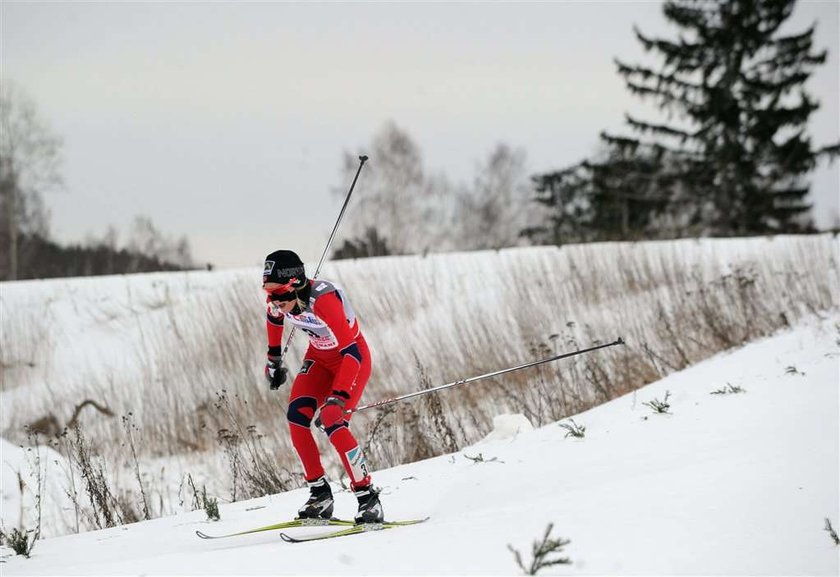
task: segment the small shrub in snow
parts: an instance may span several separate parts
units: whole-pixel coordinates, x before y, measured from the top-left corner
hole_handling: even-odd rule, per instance
[[[559,426],[567,431],[564,438],[568,438],[570,436],[577,438],[584,438],[586,429],[586,427],[582,425],[578,425],[573,419],[569,419],[569,423],[561,423]]]
[[[840,539],[831,524],[830,520],[827,518],[825,518],[825,526],[824,530],[827,531],[835,544],[836,545],[840,545]]]
[[[91,508],[87,510],[82,510],[75,493],[71,495],[77,510],[86,514],[90,522],[98,528],[114,527],[129,522],[133,522],[142,519],[141,515],[135,510],[131,497],[124,493],[119,495],[112,488],[106,468],[104,459],[94,453],[92,444],[84,435],[79,424],[77,422],[73,428],[73,436],[67,435],[66,440],[71,453],[73,463],[80,473]]]
[[[541,540],[534,541],[532,548],[532,559],[530,563],[527,567],[523,562],[522,555],[509,544],[508,548],[514,555],[517,565],[528,575],[535,575],[541,569],[552,566],[562,564],[571,564],[570,558],[564,557],[550,557],[553,555],[561,553],[564,547],[568,545],[571,541],[564,538],[554,539],[549,536],[554,526],[550,523],[547,527],[544,535]]]
[[[133,420],[133,413],[130,412],[121,418],[124,430],[127,437],[127,442],[131,452],[135,476],[139,487],[142,505],[143,515],[143,519],[147,520],[151,520],[150,510],[140,470],[136,444],[135,434],[139,431]]]
[[[709,394],[716,394],[721,395],[742,393],[746,392],[742,387],[733,385],[729,383],[724,387],[714,391]]]
[[[670,392],[666,391],[664,399],[661,402],[658,398],[654,398],[652,401],[643,403],[645,405],[651,408],[655,413],[662,414],[669,414],[670,404],[667,402],[670,396]]]
[[[489,459],[485,459],[482,454],[483,453],[478,453],[478,455],[474,457],[464,454],[464,457],[476,463],[484,463],[495,462],[504,463],[495,457]]]
[[[232,405],[226,390],[216,393],[217,400],[214,406],[227,422],[230,428],[222,428],[218,430],[218,441],[228,459],[232,481],[232,490],[231,502],[241,498],[248,499],[287,491],[299,485],[292,471],[278,463],[276,456],[263,445],[263,435],[259,433],[255,425],[244,426],[238,417],[241,407]],[[239,405],[247,405],[248,401],[235,393],[232,400]]]
[[[17,555],[22,555],[27,558],[29,558],[32,550],[37,539],[35,538],[30,540],[29,535],[33,531],[22,531],[14,527],[9,535],[1,531],[0,532],[0,541],[8,544]]]
[[[207,496],[206,486],[203,486],[200,498],[201,502],[209,520],[217,521],[220,520],[220,515],[218,505],[218,499],[216,498]]]
[[[27,449],[26,458],[32,472],[36,486],[34,490],[33,495],[35,501],[36,517],[36,526],[34,530],[26,532],[21,536],[24,538],[23,549],[27,552],[21,553],[14,549],[19,554],[23,554],[27,557],[40,537],[41,531],[43,497],[45,489],[45,478],[46,470],[42,468],[41,461],[40,444],[38,434],[28,433],[28,439],[31,446]],[[26,484],[18,471],[18,484],[21,494],[21,498],[23,498],[23,491]],[[21,523],[23,523],[23,511],[21,511]],[[31,541],[28,538],[28,533],[32,533]]]
[[[193,494],[192,507],[193,510],[204,509],[207,514],[208,520],[215,521],[220,520],[220,515],[218,507],[218,499],[214,497],[208,497],[206,488],[206,484],[202,486],[202,490],[198,491],[193,481],[192,476],[188,474],[186,479]]]
[[[449,422],[448,416],[448,412],[444,410],[440,397],[436,394],[426,394],[423,399],[424,404],[434,426],[426,429],[436,441],[440,449],[444,453],[452,453],[458,451],[458,444],[456,439],[456,435]],[[415,364],[418,371],[420,383],[420,388],[425,389],[433,388],[434,384],[429,376],[425,367],[415,354]]]

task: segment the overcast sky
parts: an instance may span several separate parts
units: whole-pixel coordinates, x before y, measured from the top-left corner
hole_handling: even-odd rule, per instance
[[[331,190],[348,188],[340,173],[342,152],[361,150],[389,119],[408,132],[419,145],[427,169],[466,182],[498,141],[526,150],[530,173],[561,168],[594,152],[600,130],[621,131],[625,111],[643,115],[648,109],[627,93],[612,60],[651,63],[632,34],[634,23],[646,34],[669,33],[658,2],[471,3],[444,4],[330,3],[19,3],[2,1],[2,78],[13,80],[34,99],[41,114],[63,140],[65,189],[48,194],[54,236],[65,241],[81,241],[89,234],[101,236],[110,224],[126,233],[135,215],[148,215],[165,234],[189,237],[196,260],[225,267],[259,265],[266,254],[279,247],[295,249],[307,260],[318,260],[341,204]],[[816,21],[816,48],[829,50],[829,61],[811,79],[807,88],[823,105],[813,116],[810,132],[816,145],[836,140],[840,131],[838,116],[840,13],[838,2],[800,2],[784,31],[799,31]],[[838,165],[816,172],[811,193],[819,226],[838,222]]]

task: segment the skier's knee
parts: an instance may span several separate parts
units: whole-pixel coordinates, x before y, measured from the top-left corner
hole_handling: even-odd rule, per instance
[[[347,422],[343,420],[339,422],[327,427],[323,427],[322,429],[329,439],[334,432],[342,428],[347,428]]]
[[[317,408],[317,403],[315,398],[311,397],[298,397],[290,402],[287,411],[287,419],[289,423],[298,425],[304,427],[309,428]]]

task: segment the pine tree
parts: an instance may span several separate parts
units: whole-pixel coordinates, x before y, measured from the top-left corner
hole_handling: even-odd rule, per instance
[[[634,139],[603,136],[610,140],[596,158],[585,160],[560,170],[532,177],[536,194],[533,200],[548,208],[546,223],[525,229],[522,234],[538,244],[550,243],[559,245],[564,243],[631,239],[635,240],[678,236],[687,224],[679,218],[680,198],[672,161],[667,158],[669,152],[662,147],[645,145]]]
[[[812,228],[806,196],[810,188],[805,178],[820,156],[840,154],[840,143],[815,150],[805,129],[810,116],[819,106],[802,87],[815,68],[826,61],[826,52],[813,52],[813,26],[798,34],[779,35],[779,29],[791,14],[796,0],[667,0],[664,5],[665,18],[682,29],[678,40],[652,39],[636,29],[636,36],[645,49],[665,59],[660,69],[615,61],[631,92],[654,101],[658,108],[668,113],[668,122],[659,124],[627,116],[628,123],[639,135],[652,137],[655,144],[668,152],[671,167],[676,167],[678,186],[666,192],[673,197],[677,189],[687,196],[691,213],[688,220],[701,225],[705,233],[721,235],[803,231]],[[604,134],[608,146],[622,146],[621,139]]]
[[[537,203],[546,207],[546,216],[544,224],[528,227],[520,233],[536,244],[548,244],[561,245],[565,243],[593,240],[588,234],[592,219],[591,205],[588,201],[592,186],[591,173],[582,162],[561,170],[532,177],[536,193],[533,200]]]
[[[583,162],[583,166],[589,169],[591,182],[590,201],[591,220],[589,225],[599,240],[641,239],[674,235],[671,231],[673,218],[669,215],[673,186],[673,177],[670,173],[666,150],[659,146],[646,146],[635,140],[612,137],[609,141],[601,160],[588,160]]]

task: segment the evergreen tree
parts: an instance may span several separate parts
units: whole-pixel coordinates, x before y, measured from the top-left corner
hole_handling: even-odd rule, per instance
[[[346,240],[342,245],[333,251],[331,259],[335,260],[363,258],[379,256],[385,256],[393,254],[386,239],[381,236],[375,227],[368,227],[363,235],[359,238]]]
[[[592,218],[591,204],[589,202],[592,186],[591,172],[582,162],[563,169],[532,177],[536,194],[533,199],[537,203],[546,207],[546,216],[542,224],[528,227],[521,232],[522,236],[528,237],[534,244],[548,244],[561,245],[565,243],[592,240],[588,233]]]
[[[597,158],[585,160],[563,169],[533,177],[536,192],[535,201],[549,208],[546,221],[541,225],[525,229],[521,233],[537,243],[561,244],[575,242],[672,237],[680,235],[689,224],[680,214],[683,205],[672,159],[668,159],[668,151],[659,146],[645,145],[634,139],[609,137],[609,141]]]
[[[666,150],[659,146],[646,146],[633,139],[611,138],[601,160],[586,160],[581,165],[590,171],[591,186],[589,202],[591,215],[589,226],[598,240],[641,239],[663,236],[670,228],[666,223],[670,222],[669,211],[671,203],[673,180],[666,157]]]
[[[665,60],[659,70],[615,61],[631,92],[654,101],[660,109],[668,113],[669,123],[657,124],[627,116],[628,124],[641,135],[648,135],[669,154],[671,166],[678,166],[678,182],[690,201],[690,221],[702,224],[705,233],[721,235],[803,231],[812,228],[806,196],[810,187],[805,178],[821,155],[840,154],[840,144],[814,149],[805,129],[810,116],[819,106],[804,90],[804,84],[817,66],[825,62],[827,52],[813,52],[813,26],[797,34],[779,35],[779,29],[791,14],[796,0],[667,0],[664,5],[664,17],[683,30],[677,40],[649,38],[637,29],[635,34],[644,47]],[[620,146],[617,138],[603,135],[610,146]]]

